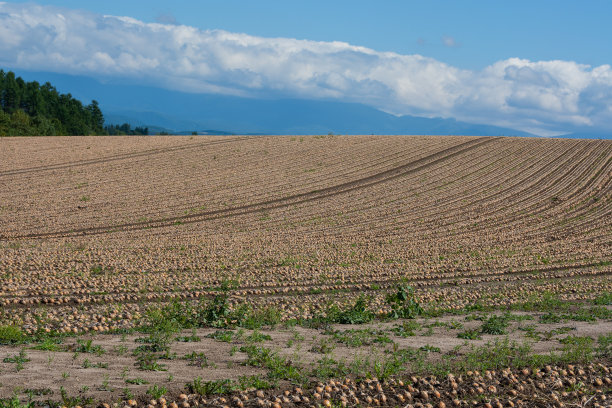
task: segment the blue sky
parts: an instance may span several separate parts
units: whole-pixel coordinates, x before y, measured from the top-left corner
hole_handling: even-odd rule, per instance
[[[512,57],[534,60],[570,60],[592,65],[612,63],[610,41],[612,37],[612,1],[600,0],[577,1],[559,0],[520,1],[463,0],[441,1],[437,0],[419,1],[400,0],[366,1],[361,0],[307,1],[279,0],[209,0],[197,1],[175,0],[171,2],[158,0],[109,0],[101,1],[59,0],[36,2],[75,9],[85,9],[98,13],[133,17],[146,22],[171,21],[204,29],[220,29],[266,37],[284,37],[322,41],[343,41],[381,51],[391,51],[403,54],[422,54],[462,68],[479,69],[496,61]],[[443,42],[445,37],[447,43],[454,41],[458,46],[450,47]],[[24,0],[13,3],[29,3]]]
[[[155,86],[187,92],[227,94],[258,98],[285,97],[359,102],[395,114],[450,117],[465,121],[511,127],[547,136],[578,130],[612,131],[612,53],[608,42],[612,35],[612,1],[401,1],[361,1],[221,0],[205,1],[113,0],[91,2],[60,0],[31,2],[0,2],[0,66],[6,69],[55,72]]]

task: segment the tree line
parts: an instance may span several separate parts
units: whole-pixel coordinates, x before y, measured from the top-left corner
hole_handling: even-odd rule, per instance
[[[112,135],[148,135],[149,131],[148,127],[136,127],[132,129],[129,123],[125,123],[121,125],[111,125],[105,126],[105,134]]]
[[[104,126],[104,116],[97,101],[93,100],[90,105],[85,105],[70,94],[59,93],[56,88],[47,82],[42,85],[35,81],[27,82],[10,71],[0,70],[0,136],[61,135],[114,135],[125,134],[129,135],[148,134],[148,128],[137,127],[133,130],[129,124]]]

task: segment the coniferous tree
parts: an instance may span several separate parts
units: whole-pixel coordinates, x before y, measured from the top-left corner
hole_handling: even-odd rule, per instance
[[[93,100],[90,105],[85,106],[70,94],[61,94],[48,82],[42,85],[35,81],[27,82],[13,73],[0,70],[0,135],[12,135],[16,136],[35,135],[94,135],[107,134],[104,125],[104,117],[97,101]]]

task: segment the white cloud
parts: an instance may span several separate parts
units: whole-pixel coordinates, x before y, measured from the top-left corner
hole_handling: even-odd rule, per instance
[[[325,98],[364,103],[395,114],[452,117],[462,120],[507,126],[548,134],[571,127],[588,126],[612,129],[612,68],[608,65],[593,67],[570,61],[531,61],[515,58],[499,61],[479,71],[464,70],[424,56],[382,52],[341,42],[320,42],[282,38],[265,38],[217,30],[207,31],[180,25],[143,22],[129,17],[104,16],[86,12],[45,6],[0,3],[0,64],[5,68],[49,71],[96,76],[115,76],[188,92],[207,92],[254,96],[284,96],[314,98]],[[453,37],[445,37],[446,46],[458,46]]]
[[[450,36],[443,36],[442,38],[442,42],[444,46],[451,48],[453,48],[460,47],[462,45],[458,42],[457,42],[455,38]]]

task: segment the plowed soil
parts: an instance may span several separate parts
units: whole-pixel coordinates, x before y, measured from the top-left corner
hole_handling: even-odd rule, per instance
[[[502,307],[551,294],[568,301],[589,301],[612,290],[612,141],[489,137],[419,136],[163,136],[131,137],[66,137],[0,138],[0,324],[17,326],[25,332],[98,333],[134,327],[149,307],[177,300],[186,302],[210,298],[228,286],[231,305],[271,306],[280,310],[284,319],[313,317],[332,304],[345,305],[360,295],[370,296],[374,312],[388,312],[385,296],[400,284],[410,284],[422,306],[456,310],[474,304]],[[597,330],[597,334],[610,333],[608,323]]]

